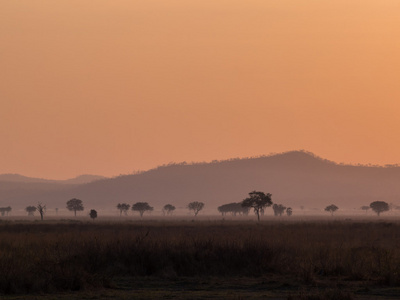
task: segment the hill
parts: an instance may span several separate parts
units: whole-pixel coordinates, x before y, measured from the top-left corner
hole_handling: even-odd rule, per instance
[[[65,202],[72,198],[82,199],[87,208],[114,209],[116,204],[120,202],[133,203],[139,201],[148,202],[158,210],[167,203],[173,204],[178,208],[184,209],[189,201],[205,201],[207,210],[213,212],[220,204],[242,201],[252,189],[271,193],[273,201],[297,208],[302,205],[308,208],[322,209],[327,205],[333,203],[342,208],[356,208],[376,200],[382,200],[400,204],[400,167],[395,166],[389,167],[340,165],[303,151],[294,151],[285,153],[256,158],[236,159],[207,163],[165,165],[145,172],[108,179],[103,179],[84,184],[65,186],[58,185],[46,190],[32,189],[26,193],[20,190],[11,194],[1,193],[0,203],[20,207],[40,201],[46,203],[48,207],[65,207]]]
[[[77,177],[65,180],[53,180],[38,178],[29,177],[18,174],[0,174],[0,182],[27,183],[49,183],[72,184],[82,184],[91,182],[102,179],[106,179],[105,178],[104,176],[92,175],[88,175],[88,174],[77,176]]]

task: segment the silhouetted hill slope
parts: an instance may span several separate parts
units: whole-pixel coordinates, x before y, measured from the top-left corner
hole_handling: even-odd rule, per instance
[[[300,151],[295,151],[266,157],[230,160],[212,163],[182,164],[164,166],[138,174],[122,176],[110,179],[105,179],[82,185],[73,186],[59,190],[48,190],[42,193],[31,194],[8,197],[1,195],[0,201],[22,206],[40,201],[54,207],[65,207],[65,201],[75,197],[83,200],[86,208],[114,208],[117,203],[122,202],[133,203],[139,201],[147,201],[158,210],[165,204],[170,203],[178,207],[185,208],[188,202],[195,201],[202,201],[206,203],[206,209],[214,210],[218,206],[225,203],[242,201],[251,190],[259,190],[272,193],[273,202],[292,206],[297,208],[301,205],[323,209],[327,205],[333,203],[342,208],[355,208],[369,203],[376,200],[383,200],[400,204],[400,167],[382,167],[339,165],[317,157],[309,153]]]

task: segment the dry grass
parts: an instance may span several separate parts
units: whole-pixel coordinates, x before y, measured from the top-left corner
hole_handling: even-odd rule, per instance
[[[115,277],[137,277],[152,276],[168,279],[187,277],[209,277],[228,278],[241,276],[255,278],[276,275],[308,285],[316,285],[320,280],[331,279],[338,281],[360,281],[366,284],[396,287],[400,285],[400,222],[358,222],[336,221],[314,222],[287,222],[265,221],[258,224],[250,221],[237,222],[215,221],[190,222],[186,221],[118,222],[97,223],[64,221],[45,223],[0,222],[0,294],[67,291],[74,291],[99,287],[113,287]],[[291,299],[310,299],[299,295]],[[317,299],[330,299],[329,295]],[[341,299],[349,299],[346,294]]]

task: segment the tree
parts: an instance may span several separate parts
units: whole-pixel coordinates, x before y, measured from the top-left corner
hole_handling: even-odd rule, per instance
[[[253,208],[256,214],[259,222],[260,218],[260,212],[263,211],[265,207],[268,207],[272,205],[272,202],[271,198],[273,196],[269,193],[266,194],[262,192],[254,191],[249,193],[249,197],[243,200],[241,205],[244,207]]]
[[[361,210],[365,210],[367,214],[367,211],[371,208],[368,206],[363,206],[362,205]]]
[[[202,202],[194,201],[196,202],[192,202],[188,204],[188,208],[189,210],[193,210],[194,214],[195,214],[195,218],[199,212],[200,211],[203,209],[204,205],[204,203]]]
[[[163,211],[162,209],[164,216],[165,214],[169,215],[173,213],[172,212],[176,209],[175,206],[171,205],[172,204],[167,204],[163,207]]]
[[[333,217],[333,213],[337,210],[338,210],[338,207],[335,205],[334,204],[327,206],[325,209],[325,211],[330,212]]]
[[[132,209],[133,211],[137,211],[139,212],[141,217],[143,217],[144,212],[149,211],[153,211],[153,207],[152,207],[146,202],[138,202],[132,205]]]
[[[39,211],[41,218],[42,221],[46,210],[46,206],[39,202],[36,208]]]
[[[117,207],[120,211],[120,217],[122,214],[123,211],[126,216],[127,214],[128,209],[129,211],[130,205],[126,203],[125,203],[119,203],[117,206]]]
[[[67,202],[67,209],[71,211],[75,211],[74,212],[76,218],[76,212],[78,211],[82,211],[84,210],[84,206],[83,205],[82,200],[74,198],[68,201]]]
[[[7,214],[8,217],[8,213],[13,209],[9,206],[7,207],[0,207],[0,212],[2,217],[3,216]]]
[[[28,211],[28,216],[34,216],[34,212],[38,209],[34,206],[27,206],[25,209],[27,213]]]
[[[90,218],[92,218],[94,222],[95,217],[96,219],[97,217],[97,211],[93,209],[91,209],[89,214]]]
[[[274,211],[274,215],[277,216],[283,216],[281,215],[285,212],[286,208],[286,207],[280,204],[278,205],[279,204],[274,204],[272,207]]]
[[[371,209],[376,212],[379,217],[380,215],[381,214],[379,213],[384,212],[389,210],[389,204],[383,201],[375,201],[370,204]]]
[[[237,214],[242,215],[247,215],[249,210],[249,208],[247,207],[242,207],[241,203],[227,203],[229,204],[225,204],[218,207],[218,211],[222,214],[222,216],[226,215],[227,213],[231,213],[232,216],[236,216]]]
[[[292,208],[290,207],[289,206],[286,210],[286,212],[287,216],[291,216],[293,212],[292,213]]]

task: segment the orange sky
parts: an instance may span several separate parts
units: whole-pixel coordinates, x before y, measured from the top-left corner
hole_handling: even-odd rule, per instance
[[[167,0],[56,0],[2,0],[0,6],[0,173],[19,173],[29,176],[62,179],[85,173],[112,176],[150,168],[164,163],[200,161],[259,155],[298,149],[305,149],[325,158],[339,162],[384,164],[400,163],[400,0],[330,0],[278,0]]]

